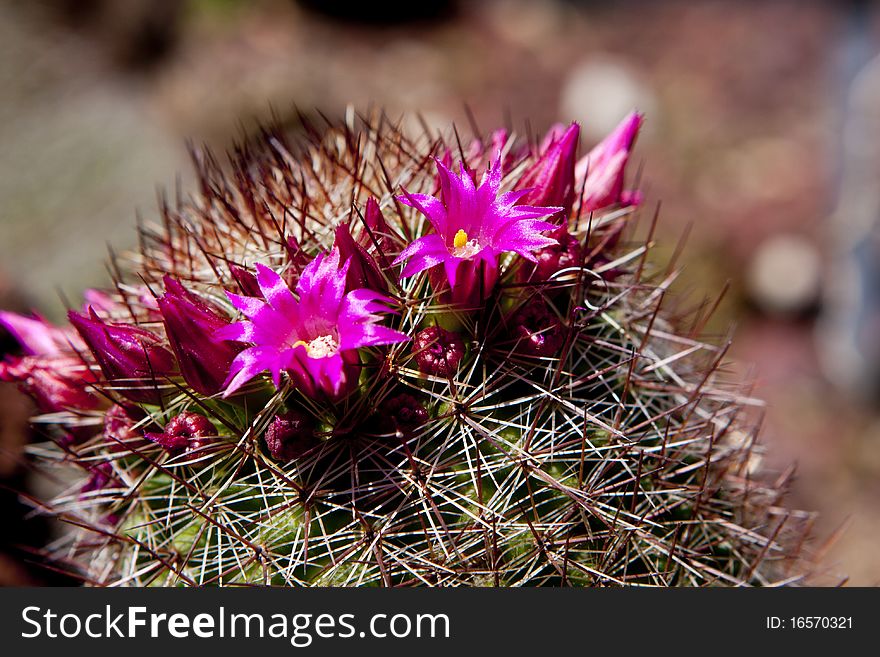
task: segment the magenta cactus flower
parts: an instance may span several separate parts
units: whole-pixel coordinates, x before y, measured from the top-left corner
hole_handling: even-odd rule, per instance
[[[498,278],[498,258],[501,253],[514,252],[528,260],[535,261],[533,252],[555,242],[544,234],[557,226],[541,219],[563,211],[563,207],[534,207],[517,203],[532,190],[526,189],[501,193],[501,162],[497,158],[477,186],[463,165],[457,175],[439,160],[435,159],[440,183],[440,198],[427,195],[406,193],[398,198],[404,205],[412,206],[427,217],[434,231],[415,240],[400,253],[394,264],[408,261],[400,274],[403,279],[442,264],[448,282],[451,303],[459,307],[475,307],[492,291]]]
[[[5,328],[19,344],[26,355],[35,355],[50,356],[71,351],[71,345],[81,345],[74,331],[60,329],[52,325],[44,319],[38,316],[30,317],[7,311],[0,311],[0,327]]]
[[[350,392],[357,383],[360,361],[357,350],[364,347],[392,344],[409,340],[409,336],[378,324],[380,317],[376,313],[388,310],[391,299],[368,289],[345,291],[350,260],[340,266],[340,252],[335,248],[327,254],[319,254],[304,270],[296,286],[297,297],[277,273],[257,263],[257,277],[264,299],[227,294],[234,307],[241,311],[248,319],[220,329],[215,335],[219,338],[254,344],[238,355],[232,363],[224,388],[224,397],[229,397],[261,372],[269,371],[276,387],[281,386],[281,373],[286,372],[298,388],[312,397],[320,391],[331,397],[340,397]]]
[[[181,374],[188,385],[201,394],[208,396],[216,394],[222,389],[232,362],[243,346],[216,338],[217,331],[229,324],[229,318],[213,305],[186,290],[180,283],[169,276],[164,276],[166,294],[158,298],[158,306],[163,319],[166,334],[179,365]]]
[[[34,446],[34,462],[71,483],[55,499],[38,505],[73,525],[49,549],[45,559],[95,585],[434,586],[746,586],[795,582],[808,514],[783,509],[781,477],[756,470],[754,435],[716,342],[700,343],[691,318],[663,303],[667,269],[644,255],[623,172],[642,118],[634,113],[578,163],[578,125],[554,125],[536,148],[509,128],[465,139],[462,133],[405,135],[382,114],[352,118],[284,153],[286,139],[237,150],[229,167],[215,166],[211,156],[198,159],[199,191],[144,233],[137,256],[119,258],[113,287],[87,293],[87,310],[69,313],[72,327],[55,328],[39,319],[0,313],[0,322],[22,342],[26,355],[0,364],[0,375],[15,380],[40,402],[42,435],[55,443]],[[599,262],[614,263],[614,285],[589,285]]]
[[[624,176],[626,164],[643,120],[643,115],[633,111],[604,139],[576,164],[575,171],[576,189],[583,190],[581,199],[582,209],[588,211],[596,211],[616,204],[627,205],[637,204],[641,198],[638,193],[624,190]]]
[[[25,355],[20,357],[12,356],[0,363],[0,381],[19,383],[20,388],[32,396],[43,413],[67,410],[83,411],[97,408],[101,402],[90,389],[90,384],[96,380],[87,365],[80,360],[73,349],[83,346],[75,332],[55,327],[39,316],[28,317],[11,312],[0,311],[0,325],[8,331],[20,345]]]

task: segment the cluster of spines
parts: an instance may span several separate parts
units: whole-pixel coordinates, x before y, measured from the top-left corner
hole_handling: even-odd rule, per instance
[[[480,585],[588,584],[621,585],[772,584],[797,574],[797,555],[808,517],[785,511],[780,501],[786,482],[754,483],[754,430],[746,426],[738,390],[725,388],[720,371],[725,350],[676,333],[682,322],[670,322],[659,309],[670,277],[653,277],[646,257],[652,239],[636,240],[630,208],[593,217],[576,209],[570,223],[593,256],[593,268],[578,267],[544,284],[523,283],[509,266],[483,314],[459,314],[435,299],[425,276],[400,281],[388,274],[387,286],[403,301],[399,328],[411,332],[451,314],[468,343],[460,367],[448,376],[424,375],[403,345],[376,356],[361,378],[362,394],[330,411],[286,386],[270,394],[254,389],[254,408],[242,408],[196,395],[183,387],[132,427],[135,433],[187,410],[210,417],[225,438],[173,459],[139,439],[120,444],[100,435],[78,446],[36,448],[43,460],[78,465],[93,478],[96,468],[110,464],[105,485],[84,493],[79,484],[53,502],[52,512],[82,528],[54,547],[52,557],[79,569],[85,580],[95,584]],[[238,149],[227,174],[210,154],[196,153],[199,195],[161,206],[162,225],[140,228],[140,252],[115,265],[117,299],[131,321],[148,327],[156,321],[140,297],[168,273],[213,302],[229,308],[222,291],[242,286],[234,270],[257,261],[280,266],[330,246],[336,224],[362,221],[366,198],[377,197],[393,232],[369,238],[408,241],[425,232],[424,217],[396,201],[400,187],[431,193],[431,155],[441,155],[443,142],[429,132],[411,139],[381,114],[318,130],[295,157],[280,136],[267,134],[261,146]],[[567,330],[557,356],[525,354],[503,325],[516,301],[534,295],[544,300]],[[321,444],[298,460],[279,462],[266,452],[264,435],[291,395],[314,416]],[[402,391],[416,396],[431,417],[413,430],[387,430],[375,418],[385,399]]]

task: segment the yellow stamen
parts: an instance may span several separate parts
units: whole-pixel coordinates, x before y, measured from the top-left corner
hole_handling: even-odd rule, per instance
[[[456,249],[460,249],[464,247],[468,242],[468,238],[467,234],[463,229],[459,229],[455,235],[453,243]]]
[[[300,339],[293,344],[293,348],[297,348],[296,347],[301,345],[306,347],[307,348],[309,347],[309,343]]]

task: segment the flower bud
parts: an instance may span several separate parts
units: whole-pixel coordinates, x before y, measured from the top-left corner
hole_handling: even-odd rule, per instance
[[[53,326],[40,317],[28,317],[7,311],[0,311],[0,327],[5,328],[20,345],[24,352],[29,355],[55,355],[65,351],[69,351],[69,341],[74,337],[63,330]]]
[[[375,246],[382,250],[386,250],[392,245],[398,242],[399,238],[389,227],[376,199],[370,196],[366,202],[363,215],[363,220],[366,227],[352,235],[358,244],[368,250]]]
[[[564,269],[581,266],[583,262],[583,249],[578,239],[569,233],[566,226],[562,226],[547,235],[557,241],[557,243],[543,248],[534,254],[536,259],[536,263],[523,262],[522,272],[523,272],[522,280],[529,280],[533,282],[549,280],[555,273]]]
[[[19,383],[21,390],[32,397],[42,412],[49,413],[65,410],[89,410],[97,408],[100,404],[100,399],[86,390],[88,386],[95,379],[87,367],[78,359],[71,357],[26,356],[21,358],[14,358],[0,364],[0,380]]]
[[[166,334],[179,364],[182,376],[189,386],[202,395],[210,396],[220,391],[235,357],[244,348],[241,344],[216,338],[215,334],[221,328],[228,325],[229,321],[212,305],[186,290],[178,281],[166,276],[164,280],[166,293],[158,299],[159,308],[166,328]]]
[[[205,439],[217,435],[216,428],[205,416],[191,412],[183,412],[169,420],[164,429],[164,433],[146,433],[145,437],[151,441],[160,445],[171,453],[180,452],[184,449],[188,451],[200,449],[210,443]]]
[[[80,490],[81,494],[98,491],[119,483],[116,478],[111,464],[107,462],[102,462],[89,467],[90,477],[83,485]]]
[[[104,416],[104,433],[111,451],[121,451],[132,445],[142,441],[143,436],[142,432],[133,428],[138,421],[146,417],[146,413],[137,406],[126,406],[115,404],[107,410]]]
[[[126,384],[118,387],[121,394],[133,401],[145,403],[158,403],[161,396],[157,388],[159,378],[173,374],[176,370],[173,354],[159,344],[159,338],[153,333],[136,327],[105,323],[90,307],[88,317],[72,310],[67,315],[91,351],[108,381]]]
[[[380,430],[384,433],[399,433],[405,436],[424,423],[429,419],[428,413],[424,406],[412,395],[408,393],[401,393],[390,397],[381,404],[377,413]]]
[[[314,432],[314,424],[311,418],[305,413],[293,410],[276,416],[264,435],[264,439],[268,449],[273,458],[280,461],[290,461],[299,458],[320,443]]]
[[[455,373],[466,349],[463,342],[457,333],[448,331],[438,326],[432,326],[418,332],[414,338],[412,352],[419,370],[423,373],[441,377],[446,377]]]
[[[246,296],[261,298],[262,294],[256,276],[252,273],[241,267],[234,265],[229,266],[230,271],[242,294]]]
[[[346,278],[346,291],[364,288],[370,289],[381,293],[387,293],[388,287],[377,263],[369,253],[352,238],[349,224],[342,224],[336,229],[334,246],[339,250],[341,262],[349,262]]]
[[[603,140],[575,165],[575,186],[579,193],[583,190],[581,209],[588,212],[601,209],[616,204],[631,205],[639,202],[640,198],[637,192],[623,190],[625,167],[643,119],[642,115],[633,111]]]
[[[571,211],[575,195],[575,162],[579,136],[579,126],[573,122],[560,136],[549,144],[537,160],[523,175],[517,185],[519,189],[534,188],[520,200],[520,204],[539,206],[558,206],[563,208],[562,215],[567,216]]]
[[[543,300],[539,298],[533,298],[513,314],[510,321],[512,337],[518,341],[517,349],[524,353],[537,356],[551,356],[557,354],[564,344],[565,336],[563,328],[558,319]]]

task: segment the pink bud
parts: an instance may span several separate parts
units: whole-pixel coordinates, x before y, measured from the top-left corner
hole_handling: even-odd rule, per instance
[[[26,354],[33,355],[56,355],[64,351],[69,351],[69,341],[73,336],[63,330],[53,326],[39,316],[28,317],[7,311],[0,311],[0,326],[6,329],[22,347]]]
[[[369,253],[353,239],[348,224],[342,224],[336,230],[334,247],[339,249],[341,262],[349,261],[346,279],[346,291],[364,288],[370,289],[381,293],[388,293],[387,284],[377,263]]]
[[[91,351],[108,381],[117,382],[120,393],[133,401],[147,403],[158,403],[160,396],[157,386],[161,377],[173,374],[176,370],[173,354],[160,345],[159,337],[148,331],[136,327],[105,323],[90,306],[88,317],[72,310],[68,314],[69,319]]]
[[[465,351],[464,343],[458,334],[444,329],[438,326],[432,326],[418,332],[414,338],[412,352],[420,372],[427,374],[442,377],[446,377],[455,373]]]
[[[259,287],[256,276],[252,273],[243,268],[230,264],[229,269],[242,294],[246,296],[262,298],[262,293]]]
[[[382,212],[376,199],[371,197],[366,200],[363,216],[363,221],[366,226],[353,235],[358,244],[368,250],[376,246],[380,249],[385,250],[392,244],[398,241],[397,237],[389,228]]]
[[[216,428],[205,416],[191,412],[183,412],[169,420],[164,429],[164,433],[146,433],[145,437],[151,441],[160,445],[170,452],[179,452],[183,450],[197,450],[210,443],[204,439],[217,435]]]
[[[107,439],[111,451],[115,452],[122,451],[143,442],[143,435],[141,431],[135,429],[135,424],[146,417],[146,413],[138,406],[114,404],[107,411],[104,416],[104,435]]]
[[[520,200],[520,204],[539,206],[559,206],[563,208],[563,215],[567,216],[571,211],[575,195],[575,162],[579,136],[579,126],[573,122],[559,137],[548,145],[539,158],[523,175],[517,184],[519,189],[532,188],[534,189]]]
[[[227,376],[233,359],[243,348],[242,344],[215,338],[217,331],[230,323],[218,308],[185,289],[180,283],[169,276],[164,277],[166,293],[158,299],[159,308],[166,328],[166,334],[179,364],[181,373],[187,384],[202,395],[210,396],[220,391]]]
[[[33,398],[42,412],[56,412],[64,410],[89,410],[97,408],[100,404],[99,398],[87,391],[88,385],[94,381],[94,377],[87,367],[78,358],[59,356],[54,357],[38,356],[26,356],[0,363],[0,380],[19,383],[22,390]]]
[[[556,272],[573,267],[580,267],[583,263],[583,249],[578,239],[569,233],[566,226],[562,225],[547,236],[556,239],[557,243],[543,248],[535,253],[536,263],[522,262],[520,281],[540,282],[549,280]]]
[[[102,462],[89,467],[90,477],[80,489],[81,494],[97,491],[112,486],[118,485],[119,483],[115,476],[112,465],[108,462]]]
[[[511,329],[512,335],[518,342],[518,349],[522,352],[537,356],[550,356],[557,355],[564,343],[565,336],[563,328],[558,319],[543,300],[539,298],[534,298],[513,314],[509,322]]]
[[[594,211],[613,205],[631,203],[639,198],[632,192],[625,192],[623,188],[625,168],[632,148],[644,117],[636,112],[631,112],[609,135],[578,162],[575,168],[575,185],[578,190],[583,189],[582,203],[581,207],[586,211]]]
[[[405,436],[424,423],[429,419],[428,412],[416,397],[408,393],[400,393],[386,399],[380,406],[377,414],[379,427],[383,433],[399,433]]]
[[[272,457],[280,461],[290,461],[301,457],[311,449],[320,443],[314,432],[314,423],[308,415],[302,412],[293,410],[276,416],[264,434],[264,438]]]

